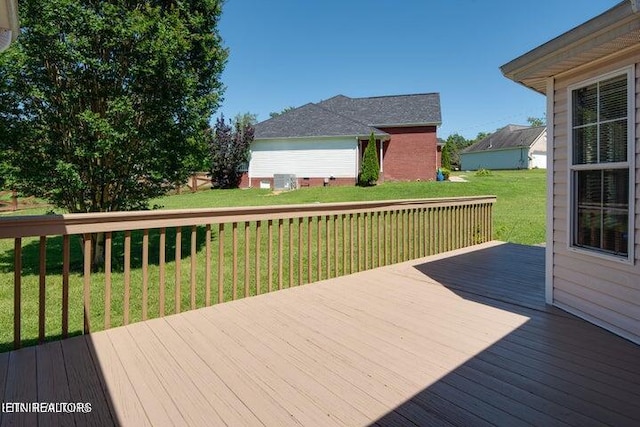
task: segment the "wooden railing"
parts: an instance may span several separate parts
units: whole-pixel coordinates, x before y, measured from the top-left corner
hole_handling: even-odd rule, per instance
[[[456,198],[183,210],[170,210],[13,217],[0,219],[0,239],[13,239],[13,248],[4,257],[13,277],[13,321],[8,313],[0,314],[4,332],[4,350],[32,343],[126,324],[235,299],[321,280],[485,242],[491,239],[493,196]],[[97,248],[104,253],[104,262],[97,267],[92,262]],[[13,322],[13,337],[6,330]]]

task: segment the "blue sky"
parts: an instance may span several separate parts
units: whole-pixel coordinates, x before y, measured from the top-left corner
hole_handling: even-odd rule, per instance
[[[542,117],[545,110],[545,97],[502,77],[499,66],[618,4],[618,0],[538,0],[531,2],[501,0],[226,0],[219,29],[225,45],[230,49],[230,57],[222,77],[226,90],[220,112],[229,118],[244,112],[256,113],[260,121],[269,118],[269,112],[320,101],[338,94],[357,97],[434,92],[440,92],[443,123],[437,133],[442,139],[455,132],[472,139],[480,131],[492,131],[507,124],[525,124],[528,116]]]

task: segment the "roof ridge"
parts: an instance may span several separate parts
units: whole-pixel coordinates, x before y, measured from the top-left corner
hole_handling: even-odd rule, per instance
[[[400,97],[416,96],[429,95],[436,95],[440,93],[438,92],[425,92],[423,93],[410,93],[406,94],[388,95],[370,96],[366,97],[362,97],[348,98],[351,99],[357,100],[364,99],[374,99],[379,98]]]

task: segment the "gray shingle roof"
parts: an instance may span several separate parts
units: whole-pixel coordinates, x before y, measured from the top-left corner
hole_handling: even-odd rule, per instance
[[[463,150],[462,153],[466,153],[522,147],[530,147],[543,132],[546,131],[546,126],[532,127],[516,125],[508,125]]]
[[[348,118],[313,103],[309,103],[257,124],[255,128],[255,139],[282,138],[334,136],[369,136],[371,132],[378,136],[388,135],[387,133]]]
[[[256,124],[255,129],[255,139],[330,136],[368,136],[372,131],[377,136],[389,135],[378,128],[385,126],[437,125],[441,123],[440,101],[439,94],[435,93],[421,94],[359,98],[351,98],[339,95],[316,104],[310,103],[284,113],[278,116]]]
[[[398,125],[403,126],[421,124],[437,125],[441,124],[440,98],[438,93],[428,93],[424,94],[417,94],[356,98],[351,98],[339,95],[319,103],[319,105],[373,126],[390,125]]]

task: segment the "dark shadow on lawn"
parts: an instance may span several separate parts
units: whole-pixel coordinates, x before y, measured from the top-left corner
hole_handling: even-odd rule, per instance
[[[60,274],[62,270],[63,239],[61,235],[47,238],[47,253],[46,268],[48,274]],[[36,240],[27,244],[23,244],[22,251],[23,275],[39,275],[39,241]],[[114,232],[112,236],[112,272],[122,272],[124,268],[124,232]],[[82,236],[74,234],[71,238],[70,254],[71,258],[70,267],[72,273],[83,273]],[[143,232],[139,230],[131,232],[131,269],[142,268],[142,248]],[[160,230],[152,228],[149,232],[149,265],[159,265]],[[176,228],[167,228],[166,233],[166,263],[175,260],[176,242]],[[0,272],[7,273],[13,273],[15,251],[11,249],[0,254]],[[181,246],[181,260],[191,255],[191,227],[182,227]],[[206,226],[197,226],[196,231],[196,251],[200,251],[206,243]],[[212,231],[212,241],[217,240],[217,232]]]

